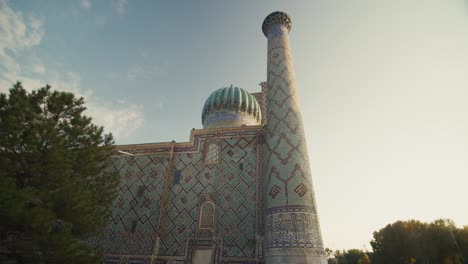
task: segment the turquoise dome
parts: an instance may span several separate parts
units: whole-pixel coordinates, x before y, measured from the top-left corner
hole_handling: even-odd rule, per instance
[[[213,92],[207,99],[204,105],[202,113],[202,123],[204,128],[225,127],[229,127],[245,125],[257,125],[261,124],[261,111],[260,106],[255,97],[243,89],[238,87],[234,87],[232,86],[219,89]]]

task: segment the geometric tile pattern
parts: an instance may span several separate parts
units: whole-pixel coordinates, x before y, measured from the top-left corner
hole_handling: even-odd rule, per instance
[[[265,82],[260,83],[260,84],[262,91],[260,92],[255,93],[251,93],[252,96],[254,96],[258,103],[259,103],[262,115],[262,117],[261,124],[264,125],[266,124],[266,109],[267,105],[266,96],[266,82]]]
[[[251,258],[255,257],[256,211],[256,145],[252,144],[256,141],[256,137],[250,138],[241,138],[233,140],[225,140],[223,146],[223,153],[222,157],[224,162],[218,168],[219,182],[217,192],[219,193],[218,210],[218,236],[222,236],[224,240],[223,251],[222,253],[223,257],[244,257]]]
[[[112,205],[112,215],[109,223],[98,238],[104,249],[104,254],[113,254],[140,255],[151,254],[154,242],[157,220],[159,216],[161,196],[164,185],[168,161],[167,157],[162,157],[155,155],[146,155],[142,156],[120,156],[112,157],[106,170],[118,171],[121,179],[119,189],[119,193],[117,198]],[[136,220],[136,226],[133,234],[131,231],[131,224]]]
[[[112,214],[109,223],[97,239],[105,251],[104,263],[147,263],[155,264],[178,263],[191,263],[192,247],[214,247],[214,263],[257,263],[263,259],[264,214],[263,193],[263,156],[264,128],[259,126],[209,130],[192,130],[190,142],[184,143],[164,143],[118,146],[116,156],[112,157],[106,169],[120,173],[119,194],[112,206]],[[212,203],[215,207],[211,211],[214,227],[209,229],[198,228],[200,206],[206,202]],[[218,162],[212,163],[204,161],[205,150],[208,143],[215,143],[219,148]],[[158,231],[160,240],[156,241]]]
[[[195,153],[201,151],[200,146],[200,142],[206,139],[217,138],[223,137],[224,138],[229,138],[243,136],[251,136],[262,135],[264,131],[261,126],[250,126],[245,127],[233,127],[228,129],[198,130],[192,130],[190,136],[190,142],[175,143],[173,150],[175,154],[189,153]],[[120,155],[117,150],[135,155],[152,154],[162,154],[166,155],[171,152],[172,144],[173,143],[168,142],[164,143],[137,144],[125,145],[116,146],[116,155]]]
[[[269,39],[268,66],[268,85],[269,89],[267,93],[269,102],[269,106],[267,112],[268,124],[267,143],[268,153],[266,162],[267,166],[267,191],[280,192],[273,198],[269,199],[269,206],[279,206],[287,204],[298,205],[305,205],[309,206],[313,198],[312,192],[308,192],[308,195],[302,196],[293,191],[298,185],[311,186],[311,175],[306,143],[301,114],[299,110],[297,90],[295,86],[292,61],[287,37],[277,37]]]
[[[323,260],[323,246],[313,192],[311,174],[304,131],[296,86],[288,33],[291,25],[283,22],[285,13],[277,12],[267,17],[264,24],[263,31],[268,38],[267,93],[268,106],[267,111],[267,131],[266,180],[267,234],[267,260],[273,263],[301,261],[308,256]],[[271,19],[281,15],[280,19]]]
[[[216,237],[223,237],[222,258],[254,258],[256,246],[256,192],[257,145],[256,137],[239,137],[241,138],[224,139],[220,142],[221,150],[221,162],[214,164],[206,164],[203,160],[203,152],[177,154],[174,161],[174,168],[182,173],[179,183],[170,187],[166,219],[161,232],[161,240],[158,255],[163,256],[184,256],[187,238],[196,236],[199,205],[198,197],[202,194],[216,193],[217,197],[215,213],[216,225]],[[208,149],[202,145],[200,149]]]

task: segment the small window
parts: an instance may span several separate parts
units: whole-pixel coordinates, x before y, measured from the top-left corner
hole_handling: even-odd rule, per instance
[[[137,197],[142,197],[146,188],[145,185],[140,185],[138,188],[137,193]]]
[[[173,178],[173,182],[174,186],[175,184],[179,184],[181,177],[181,171],[179,170],[175,170],[174,173]]]
[[[204,149],[206,150],[205,157],[205,163],[209,163],[210,164],[219,162],[220,154],[220,148],[219,144],[215,143],[208,143],[207,147]]]
[[[133,234],[135,232],[137,224],[137,220],[133,220],[131,223],[131,228],[130,232]]]
[[[200,211],[200,215],[199,228],[202,229],[210,229],[214,228],[215,212],[215,207],[213,203],[211,202],[206,202],[201,206]]]

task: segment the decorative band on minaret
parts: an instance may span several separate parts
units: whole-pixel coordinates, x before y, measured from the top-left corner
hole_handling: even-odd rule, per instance
[[[267,117],[266,190],[266,260],[267,264],[291,263],[326,264],[327,262],[321,235],[312,184],[312,180],[305,136],[297,91],[293,64],[289,42],[289,32],[291,28],[291,20],[288,14],[281,12],[273,12],[264,19],[262,30],[268,40],[267,79]]]

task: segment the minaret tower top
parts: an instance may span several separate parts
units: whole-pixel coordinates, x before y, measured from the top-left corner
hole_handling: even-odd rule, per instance
[[[271,26],[276,25],[283,25],[288,30],[288,34],[291,29],[292,22],[290,17],[287,13],[279,11],[277,11],[270,14],[265,18],[263,23],[262,26],[262,30],[265,36],[268,37],[271,30]]]

